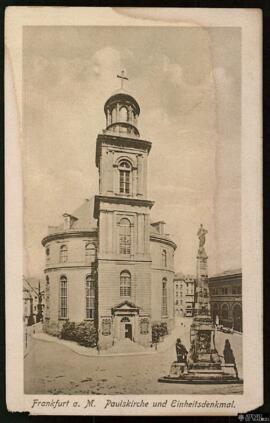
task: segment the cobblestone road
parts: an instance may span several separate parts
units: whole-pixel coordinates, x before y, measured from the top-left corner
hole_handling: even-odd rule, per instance
[[[61,345],[49,342],[33,339],[33,347],[25,359],[25,393],[30,394],[158,394],[204,394],[208,393],[223,394],[242,393],[242,385],[196,385],[164,384],[157,381],[160,376],[168,374],[171,362],[175,359],[175,349],[174,344],[166,351],[151,355],[144,355],[105,357],[88,357],[80,355]],[[225,339],[229,338],[235,352],[240,376],[242,376],[242,360],[240,355],[241,335],[229,335],[218,332],[216,342],[220,354],[222,354]],[[179,326],[179,335],[188,348],[189,344],[188,327]]]

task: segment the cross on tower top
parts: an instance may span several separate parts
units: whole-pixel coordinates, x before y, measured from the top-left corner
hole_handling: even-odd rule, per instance
[[[123,89],[124,85],[124,80],[128,80],[128,77],[126,76],[126,72],[124,69],[121,71],[121,75],[116,75],[118,76],[116,77],[121,79],[121,89]]]

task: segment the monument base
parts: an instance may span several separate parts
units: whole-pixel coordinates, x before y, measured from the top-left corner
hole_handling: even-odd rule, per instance
[[[195,384],[243,384],[243,380],[237,377],[235,372],[235,368],[233,364],[228,364],[221,366],[216,363],[204,363],[205,365],[201,363],[193,363],[192,368],[188,368],[188,366],[184,363],[173,362],[170,371],[169,375],[162,377],[158,379],[159,382],[170,383]]]

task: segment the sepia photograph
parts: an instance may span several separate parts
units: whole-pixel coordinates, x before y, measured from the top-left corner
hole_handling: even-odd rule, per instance
[[[235,401],[245,393],[244,342],[247,325],[243,317],[245,308],[243,258],[243,127],[242,26],[215,25],[127,24],[94,24],[65,24],[56,21],[21,25],[21,115],[19,152],[22,216],[21,281],[16,281],[21,297],[21,331],[22,365],[22,395],[34,398],[29,402],[31,412],[45,407],[47,413],[68,408],[71,396],[81,396],[80,411],[94,413],[95,398],[105,396],[104,410],[147,408],[146,399],[152,396],[151,408],[170,408],[169,413],[187,407],[185,398],[192,398],[192,408],[200,408],[200,395],[207,395],[208,407],[234,413]]]

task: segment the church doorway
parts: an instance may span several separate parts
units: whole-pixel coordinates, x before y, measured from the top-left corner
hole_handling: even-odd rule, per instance
[[[131,340],[132,340],[132,327],[131,323],[125,323],[125,338],[127,338]]]
[[[125,338],[128,339],[133,340],[132,328],[132,324],[130,318],[126,316],[121,319],[121,338]]]

